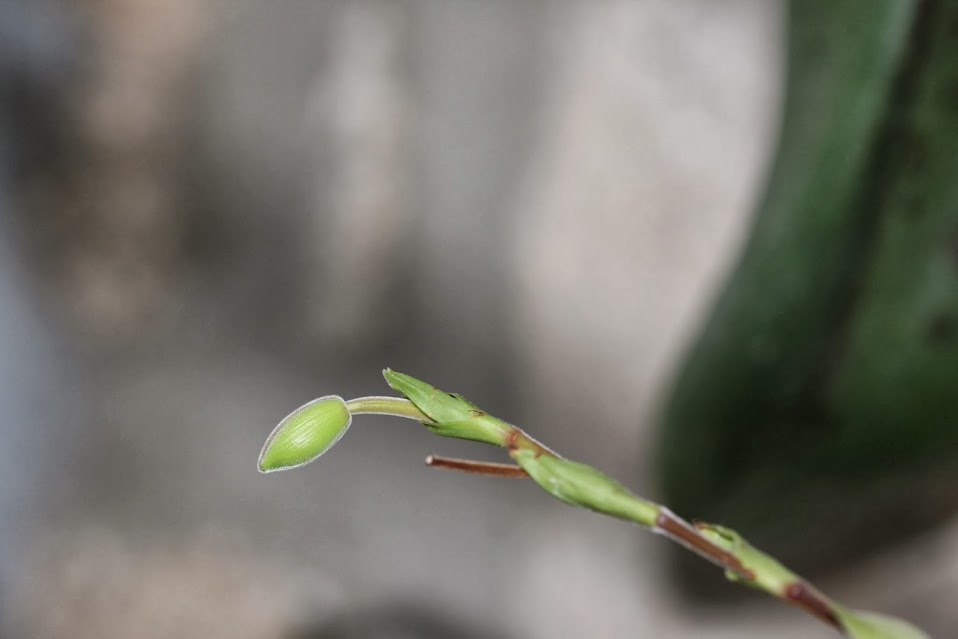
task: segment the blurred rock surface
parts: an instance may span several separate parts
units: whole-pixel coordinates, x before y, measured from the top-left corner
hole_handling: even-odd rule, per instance
[[[73,7],[88,34],[89,66],[75,92],[76,161],[31,218],[34,256],[51,253],[43,293],[81,358],[85,401],[72,426],[86,443],[71,468],[67,505],[36,517],[45,532],[19,551],[19,577],[7,599],[20,637],[226,637],[371,636],[389,624],[406,625],[406,636],[498,636],[511,637],[614,636],[777,637],[829,636],[798,613],[757,597],[741,610],[684,610],[671,596],[659,557],[662,540],[550,501],[527,483],[444,474],[419,463],[429,452],[476,457],[484,450],[386,420],[362,420],[322,463],[294,473],[262,477],[253,465],[270,426],[297,404],[321,394],[383,393],[379,369],[387,365],[434,381],[525,427],[559,449],[632,482],[644,473],[652,403],[741,237],[772,141],[779,83],[781,5],[759,1],[454,3],[425,0],[267,4],[249,0],[89,2]],[[850,575],[849,602],[909,613],[917,586],[865,589]],[[952,546],[941,540],[936,584],[955,583]],[[869,583],[891,584],[893,572],[877,567]]]

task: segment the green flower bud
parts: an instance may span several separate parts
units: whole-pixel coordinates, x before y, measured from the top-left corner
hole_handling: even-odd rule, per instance
[[[307,464],[322,455],[338,441],[350,426],[352,418],[343,399],[338,396],[326,396],[314,400],[298,408],[287,416],[277,425],[269,436],[259,456],[258,467],[261,472],[266,473],[293,468]]]

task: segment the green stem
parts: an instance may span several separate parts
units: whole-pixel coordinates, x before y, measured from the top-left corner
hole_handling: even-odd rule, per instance
[[[502,477],[529,477],[549,493],[562,501],[643,525],[724,568],[729,579],[757,588],[800,608],[853,639],[927,639],[927,635],[903,621],[844,608],[770,556],[753,547],[735,531],[717,525],[700,522],[690,524],[664,506],[642,498],[591,466],[564,458],[519,428],[486,413],[459,395],[447,393],[413,377],[387,369],[383,372],[389,385],[407,398],[376,396],[358,398],[344,402],[339,396],[328,396],[308,403],[280,422],[267,441],[260,458],[260,470],[266,472],[299,466],[314,460],[338,440],[355,414],[382,414],[416,420],[438,435],[492,444],[504,448],[517,465],[431,456],[426,461],[431,466]]]
[[[692,525],[664,506],[639,497],[617,482],[590,466],[566,459],[529,435],[520,428],[489,415],[459,395],[445,392],[409,375],[386,369],[383,374],[390,386],[405,396],[432,421],[426,425],[434,432],[444,436],[483,442],[503,447],[524,472],[545,490],[560,500],[645,526],[694,552],[723,568],[728,578],[755,587],[801,608],[842,632],[846,631],[835,604],[810,584],[768,556],[752,547],[733,531],[717,526],[700,523]],[[471,472],[521,477],[517,468],[467,460],[430,459],[430,465]]]
[[[364,414],[376,414],[400,417],[410,419],[424,423],[432,423],[431,419],[427,416],[408,399],[384,396],[367,396],[346,401],[346,407],[351,415]]]

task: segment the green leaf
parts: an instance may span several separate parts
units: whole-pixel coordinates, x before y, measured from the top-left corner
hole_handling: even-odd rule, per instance
[[[793,469],[788,463],[755,470],[773,452],[787,458],[815,435],[828,436],[831,425],[808,423],[813,390],[819,389],[825,367],[835,360],[835,335],[847,329],[847,317],[839,312],[853,295],[858,273],[875,259],[864,242],[879,212],[865,193],[874,186],[874,166],[882,149],[877,143],[887,120],[894,82],[906,55],[916,3],[891,0],[818,0],[791,3],[787,87],[779,146],[764,197],[736,269],[676,381],[667,404],[661,451],[665,495],[672,508],[710,518],[726,518],[737,502],[757,511],[755,530],[767,513],[767,504],[742,497],[721,511],[722,498],[750,474]]]
[[[958,449],[958,402],[954,374],[958,353],[958,288],[955,284],[958,189],[958,111],[951,87],[958,87],[958,3],[881,0],[793,0],[788,41],[788,76],[779,150],[745,250],[676,380],[665,412],[660,454],[665,500],[673,509],[703,518],[735,522],[757,544],[803,573],[832,569],[953,515],[958,499],[941,499],[953,482]],[[813,520],[829,521],[828,530],[806,524]],[[881,525],[882,534],[861,534]],[[702,582],[692,573],[690,586]]]
[[[322,455],[340,439],[349,427],[352,419],[343,399],[338,396],[324,396],[299,407],[287,416],[277,425],[268,438],[259,456],[258,465],[259,470],[264,473],[290,469],[307,464]]]
[[[846,631],[847,636],[853,639],[930,639],[928,635],[907,622],[875,613],[840,609],[836,611]]]

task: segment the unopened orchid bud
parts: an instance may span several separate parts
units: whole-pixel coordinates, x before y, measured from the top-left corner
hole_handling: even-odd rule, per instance
[[[314,400],[298,408],[288,415],[277,425],[268,438],[259,456],[258,465],[259,470],[264,473],[290,469],[307,464],[322,455],[342,437],[350,425],[352,417],[343,399],[338,396],[326,396]]]

